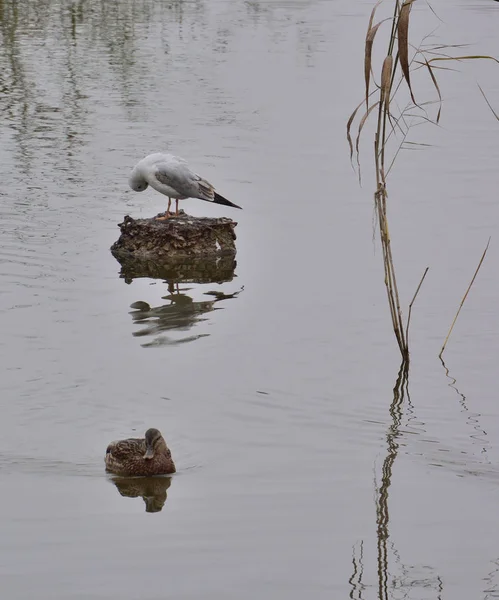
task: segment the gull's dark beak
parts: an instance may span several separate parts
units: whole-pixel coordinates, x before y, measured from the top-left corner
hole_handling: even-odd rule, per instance
[[[153,458],[154,456],[154,451],[152,447],[151,446],[147,446],[146,449],[146,451],[143,457],[144,459],[149,460]]]

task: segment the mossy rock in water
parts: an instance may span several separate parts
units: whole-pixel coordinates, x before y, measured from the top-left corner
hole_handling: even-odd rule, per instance
[[[112,245],[111,251],[116,258],[125,256],[146,260],[161,261],[167,259],[186,257],[234,256],[236,252],[235,242],[236,238],[235,229],[237,223],[228,218],[217,218],[195,217],[188,215],[181,211],[179,215],[165,220],[159,220],[155,217],[147,219],[134,219],[127,215],[119,225],[121,232],[119,239]]]

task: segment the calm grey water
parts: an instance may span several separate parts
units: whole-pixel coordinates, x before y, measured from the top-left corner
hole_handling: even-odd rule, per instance
[[[363,141],[363,187],[350,167],[344,121],[362,97],[363,40],[372,3],[341,0],[4,1],[0,3],[0,229],[1,416],[0,423],[0,578],[3,599],[261,599],[336,598],[487,599],[499,597],[499,410],[497,382],[499,339],[498,228],[499,128],[475,86],[478,80],[497,110],[499,106],[498,66],[491,63],[459,64],[460,73],[441,72],[445,107],[440,128],[416,128],[412,140],[433,145],[400,154],[390,181],[390,218],[402,299],[406,308],[425,266],[431,267],[413,313],[412,360],[408,389],[393,395],[400,362],[388,319],[379,247],[373,240],[371,141]],[[244,211],[188,200],[182,206],[193,215],[230,216],[238,220],[237,263],[219,282],[171,281],[123,274],[109,250],[124,214],[145,218],[167,208],[163,198],[151,191],[136,195],[126,188],[129,169],[146,153],[165,149],[184,157]],[[104,473],[103,456],[109,440],[141,434],[151,425],[163,430],[179,469],[173,480],[115,483]],[[499,5],[492,1],[432,2],[442,21],[432,41],[473,44],[460,52],[499,54]],[[490,235],[491,248],[444,355],[448,374],[437,358],[439,347]],[[424,3],[416,3],[410,30],[416,41],[439,24]],[[421,76],[419,93],[433,95],[431,84]]]

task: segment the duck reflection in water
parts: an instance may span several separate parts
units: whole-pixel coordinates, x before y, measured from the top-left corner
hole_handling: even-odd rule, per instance
[[[145,504],[145,511],[151,513],[160,512],[165,504],[167,497],[167,491],[171,484],[172,478],[164,476],[150,477],[131,478],[113,477],[111,480],[117,488],[121,496],[131,498],[135,498],[142,497]]]

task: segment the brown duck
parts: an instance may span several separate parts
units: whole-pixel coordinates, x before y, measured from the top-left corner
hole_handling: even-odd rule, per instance
[[[105,461],[107,471],[123,476],[150,476],[176,473],[176,469],[169,449],[162,435],[159,430],[152,428],[146,431],[144,439],[133,438],[112,442],[107,446]]]

